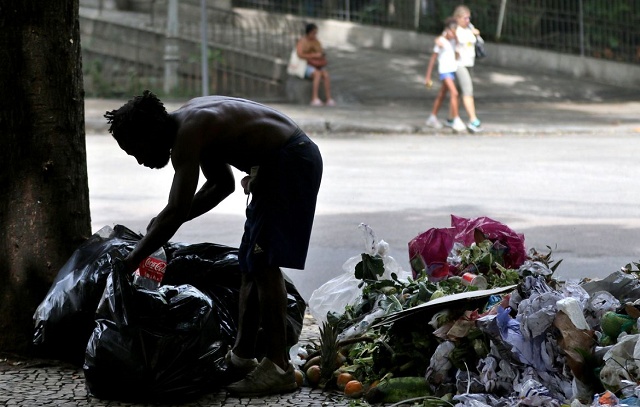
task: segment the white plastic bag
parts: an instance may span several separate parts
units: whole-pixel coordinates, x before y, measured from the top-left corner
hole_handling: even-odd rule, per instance
[[[295,48],[291,51],[289,62],[287,68],[287,74],[298,77],[304,79],[307,66],[307,61],[299,57],[297,53],[297,49]]]
[[[362,259],[361,254],[348,259],[342,266],[344,273],[328,281],[313,292],[309,301],[309,308],[312,315],[319,324],[326,322],[328,312],[342,313],[347,305],[354,304],[362,294],[361,288],[357,286],[362,282],[355,277],[355,267]],[[372,229],[367,224],[360,224],[358,228],[363,231],[365,247],[363,252],[373,256],[379,255],[383,260],[384,272],[380,279],[391,279],[391,274],[395,273],[399,280],[406,281],[412,274],[402,269],[397,263],[394,258],[388,255],[389,249],[389,244],[382,240],[376,243],[376,238]]]

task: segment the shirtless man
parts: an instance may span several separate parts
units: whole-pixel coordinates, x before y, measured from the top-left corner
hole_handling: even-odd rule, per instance
[[[331,92],[330,77],[328,72],[325,68],[327,62],[324,50],[320,42],[317,38],[318,28],[315,24],[311,23],[306,25],[305,30],[305,35],[298,40],[296,47],[298,57],[307,60],[307,68],[304,77],[312,79],[312,95],[311,106],[322,106],[323,104],[319,97],[319,90],[320,82],[323,80],[326,99],[326,106],[335,106],[335,102],[331,96]]]
[[[290,118],[271,108],[249,100],[217,96],[195,98],[174,112],[168,113],[159,99],[148,90],[141,95],[136,97],[118,109],[106,113],[110,132],[124,151],[146,167],[161,168],[171,161],[175,172],[166,207],[150,222],[146,234],[124,261],[127,272],[133,272],[143,260],[169,240],[183,223],[202,215],[216,206],[234,191],[234,178],[230,165],[247,173],[241,182],[246,194],[252,194],[252,199],[246,210],[246,221],[239,251],[239,265],[242,272],[239,324],[236,342],[225,358],[230,369],[244,378],[227,386],[228,391],[239,396],[259,396],[296,390],[294,369],[289,360],[286,348],[287,293],[280,267],[304,268],[322,173],[322,159],[317,147]],[[258,363],[255,352],[258,327],[263,329],[268,343],[265,357]],[[207,181],[196,192],[200,170]]]

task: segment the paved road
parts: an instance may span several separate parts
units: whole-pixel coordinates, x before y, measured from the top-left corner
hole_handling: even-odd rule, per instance
[[[546,122],[538,133],[533,126],[528,133],[497,132],[476,136],[429,132],[373,134],[366,132],[337,133],[311,132],[324,155],[325,169],[306,271],[286,270],[306,300],[315,288],[342,272],[342,263],[364,251],[364,241],[357,227],[362,222],[371,226],[379,238],[390,243],[391,253],[404,269],[408,269],[407,242],[428,228],[449,226],[450,214],[468,217],[489,216],[506,224],[525,236],[527,248],[542,250],[552,246],[555,260],[564,259],[557,275],[564,278],[603,277],[630,261],[640,261],[640,180],[640,134],[632,127],[570,133],[565,130],[550,131]],[[146,224],[165,204],[172,174],[171,168],[155,171],[144,169],[119,149],[111,137],[90,135],[87,139],[91,210],[93,228],[120,223],[139,231],[145,230]],[[182,227],[173,240],[193,243],[205,241],[238,246],[244,219],[245,196],[238,191],[212,212]],[[303,122],[305,113],[296,107],[280,107]]]
[[[451,214],[470,217],[491,216],[525,235],[527,247],[542,250],[552,246],[556,260],[563,259],[558,277],[601,277],[629,262],[640,260],[640,111],[640,91],[544,72],[516,70],[491,65],[490,57],[476,66],[475,90],[478,115],[484,121],[485,132],[480,135],[453,135],[449,130],[435,131],[423,126],[437,90],[426,91],[422,82],[428,56],[350,47],[343,44],[327,44],[336,108],[319,108],[289,104],[273,105],[295,119],[318,143],[325,159],[325,171],[306,271],[287,270],[306,300],[315,288],[342,272],[342,263],[363,251],[363,241],[357,226],[367,222],[391,247],[391,253],[403,268],[408,269],[407,242],[430,227],[448,226]],[[106,134],[103,111],[120,106],[124,101],[88,99],[86,105],[88,156],[93,229],[119,222],[140,232],[165,203],[172,175],[170,169],[151,171],[138,166],[132,158],[126,156]],[[209,241],[238,246],[244,220],[245,196],[237,192],[212,212],[182,227],[174,239],[189,242]],[[168,110],[178,108],[184,101],[165,100]]]

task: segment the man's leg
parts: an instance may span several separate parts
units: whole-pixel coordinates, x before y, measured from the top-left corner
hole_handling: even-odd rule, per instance
[[[260,307],[258,299],[258,289],[255,280],[251,274],[243,273],[241,286],[239,296],[239,314],[238,331],[233,351],[238,357],[249,359],[256,357],[255,353],[256,345],[256,340],[260,324]]]
[[[227,390],[232,394],[242,397],[255,397],[294,391],[297,387],[293,365],[288,361],[286,334],[286,307],[287,299],[283,276],[279,268],[270,266],[262,270],[256,270],[254,281],[258,294],[262,326],[267,347],[265,356],[255,369],[243,379],[228,386]]]
[[[256,280],[262,320],[262,325],[267,343],[266,357],[285,371],[289,365],[289,360],[287,350],[286,332],[287,310],[287,294],[284,280],[280,268],[275,266],[269,266],[263,271],[257,273]]]

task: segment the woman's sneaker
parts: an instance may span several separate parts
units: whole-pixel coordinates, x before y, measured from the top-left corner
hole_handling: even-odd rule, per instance
[[[477,133],[482,131],[481,123],[479,119],[477,119],[473,121],[468,123],[467,125],[467,129],[472,133]]]
[[[455,132],[460,132],[465,131],[468,129],[459,117],[457,117],[453,119],[452,128]]]
[[[431,114],[427,120],[426,120],[425,124],[429,127],[436,129],[441,129],[443,126],[441,122],[439,121],[435,115]]]
[[[288,393],[297,390],[297,385],[293,366],[290,362],[285,372],[266,357],[265,357],[252,372],[251,372],[243,379],[227,386],[227,391],[235,396],[244,397],[258,397],[275,394]]]

